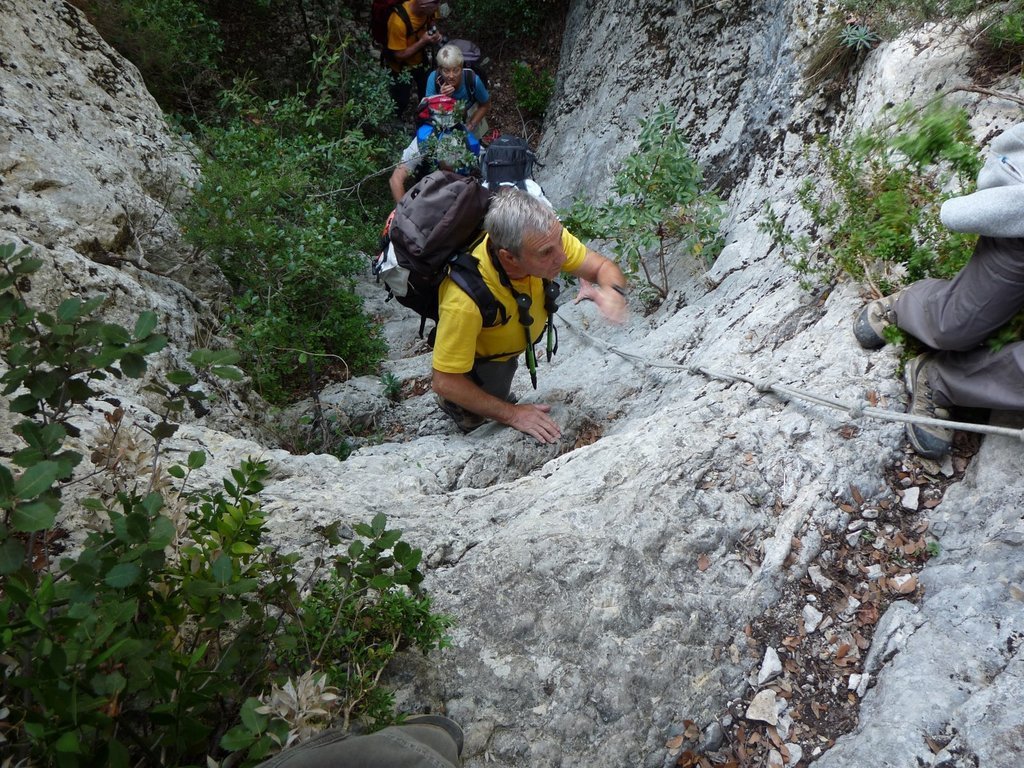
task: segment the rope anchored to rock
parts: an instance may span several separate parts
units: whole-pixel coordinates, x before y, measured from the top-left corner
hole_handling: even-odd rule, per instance
[[[909,423],[983,434],[997,435],[1014,438],[1024,442],[1024,429],[1018,429],[926,417],[879,408],[866,401],[861,403],[845,403],[810,392],[781,384],[765,378],[757,379],[739,374],[717,371],[699,365],[689,366],[655,361],[622,350],[588,333],[562,317],[561,321],[570,329],[589,342],[623,358],[649,367],[681,371],[692,374],[699,374],[711,379],[746,383],[762,393],[770,393],[785,399],[795,399],[843,411],[854,421],[866,417],[887,421]]]

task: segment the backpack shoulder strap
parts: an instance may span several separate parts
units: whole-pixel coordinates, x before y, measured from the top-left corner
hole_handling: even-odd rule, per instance
[[[468,103],[471,105],[477,103],[476,94],[476,74],[471,68],[463,68],[463,81],[468,97]]]
[[[407,35],[411,37],[418,30],[414,30],[411,20],[404,6],[404,0],[401,0],[393,6],[393,12],[399,16],[405,24]]]
[[[456,285],[464,291],[474,302],[480,310],[484,327],[492,327],[508,323],[508,314],[503,304],[496,299],[486,284],[480,272],[479,262],[468,252],[463,251],[452,256],[448,263],[449,268],[448,275]]]

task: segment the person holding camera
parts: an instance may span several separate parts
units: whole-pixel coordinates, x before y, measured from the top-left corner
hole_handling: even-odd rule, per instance
[[[443,36],[436,26],[435,18],[439,5],[439,0],[407,0],[395,7],[388,19],[387,47],[384,53],[384,61],[390,67],[392,80],[391,95],[396,107],[396,117],[401,118],[411,98],[412,88],[415,83],[420,96],[426,95],[426,89],[429,67],[425,60],[425,54],[428,46],[441,44]]]
[[[436,56],[437,69],[429,74],[426,84],[426,96],[443,95],[452,96],[465,110],[466,119],[464,124],[467,131],[480,138],[486,133],[487,127],[485,118],[491,107],[490,95],[481,77],[472,69],[465,67],[464,53],[456,44],[448,43],[439,50]]]

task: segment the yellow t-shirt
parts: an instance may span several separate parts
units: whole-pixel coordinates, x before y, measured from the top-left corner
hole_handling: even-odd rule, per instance
[[[502,284],[497,271],[487,251],[487,237],[471,253],[480,265],[480,272],[488,288],[506,310],[509,322],[495,327],[483,327],[483,320],[477,304],[449,278],[445,278],[439,288],[439,320],[433,353],[433,368],[444,373],[468,373],[479,358],[507,359],[516,356],[526,349],[526,339],[513,294]],[[517,292],[530,295],[532,303],[529,313],[532,319],[531,339],[537,339],[543,331],[547,318],[544,303],[543,280],[537,276],[510,281]],[[577,238],[563,228],[560,242],[568,258],[562,268],[562,272],[575,272],[583,263],[588,250]]]
[[[392,52],[401,51],[413,44],[421,37],[431,16],[421,16],[416,14],[414,0],[409,0],[403,4],[412,26],[413,34],[408,36],[405,23],[398,11],[393,11],[388,18],[388,32],[387,47]],[[414,67],[420,65],[423,60],[423,49],[405,61],[392,60],[388,61],[393,72],[398,72],[405,67]]]

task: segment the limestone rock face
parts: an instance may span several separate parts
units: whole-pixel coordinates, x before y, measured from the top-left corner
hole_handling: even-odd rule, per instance
[[[51,309],[68,297],[106,296],[100,312],[103,319],[131,329],[142,310],[156,312],[160,331],[170,338],[170,348],[149,362],[156,371],[187,367],[186,357],[194,348],[224,346],[212,307],[228,300],[231,291],[219,270],[205,260],[196,258],[183,238],[176,218],[198,177],[199,169],[188,147],[172,134],[134,66],[111,49],[73,5],[56,0],[0,0],[4,20],[0,35],[0,240],[29,247],[45,264],[33,278],[30,301]],[[216,399],[208,424],[254,436],[260,433],[246,387],[224,387],[211,380],[207,389]],[[137,395],[137,382],[109,379],[101,389],[145,409],[159,405],[155,397]],[[6,406],[0,416],[0,425],[9,419]]]
[[[244,456],[262,456],[271,469],[262,498],[278,545],[316,555],[316,527],[339,521],[349,526],[383,512],[423,554],[435,607],[456,616],[452,647],[429,658],[406,658],[392,677],[403,709],[445,711],[466,727],[466,766],[663,766],[675,762],[665,743],[685,719],[704,727],[750,689],[765,652],[743,631],[815,562],[823,535],[849,522],[838,504],[856,492],[869,500],[889,492],[884,470],[904,444],[900,425],[866,420],[852,423],[844,411],[780,400],[749,385],[700,373],[738,373],[754,381],[782,383],[857,405],[873,390],[880,406],[903,410],[894,351],[863,352],[848,329],[862,302],[853,284],[810,297],[757,224],[766,201],[797,221],[793,191],[817,166],[803,151],[822,133],[836,140],[870,121],[882,104],[929,96],[966,79],[967,43],[943,29],[883,45],[869,55],[855,82],[832,103],[801,91],[802,60],[824,17],[811,0],[703,3],[697,10],[646,0],[573,3],[554,110],[544,136],[542,182],[554,200],[607,191],[611,168],[636,145],[636,119],[664,100],[677,108],[695,150],[729,204],[725,251],[709,270],[680,253],[673,259],[670,298],[651,316],[636,312],[621,328],[605,326],[590,303],[560,309],[560,348],[552,363],[541,363],[536,391],[521,370],[514,386],[523,402],[548,402],[565,435],[549,447],[495,424],[462,436],[442,417],[424,383],[431,362],[414,336],[418,324],[367,281],[370,310],[385,313],[393,353],[387,367],[411,395],[393,405],[374,379],[353,381],[324,400],[347,419],[373,425],[387,442],[361,445],[345,463],[328,456],[295,456],[201,421],[185,425],[171,443],[172,458],[203,447],[212,460],[193,480],[213,484]],[[57,0],[0,0],[6,23],[0,31],[0,235],[36,245],[48,259],[47,297],[105,286],[113,318],[157,307],[179,351],[210,319],[203,306],[208,266],[187,263],[165,204],[195,179],[195,169],[171,138],[134,71],[99,40],[77,12]],[[871,676],[858,729],[821,760],[834,765],[913,765],[930,758],[925,738],[950,723],[958,735],[947,748],[1002,767],[1019,750],[1022,602],[1019,446],[988,438],[968,479],[939,507],[942,555],[921,575],[928,595],[920,606],[900,601],[883,619],[865,669]],[[1012,103],[963,96],[981,137],[1018,119]],[[132,229],[156,228],[140,252]]]
[[[191,258],[174,219],[198,176],[198,168],[184,145],[171,135],[135,67],[109,48],[78,10],[68,2],[4,0],[0,4],[3,15],[0,106],[0,157],[4,158],[0,171],[0,228],[18,232],[21,237],[47,248],[66,247],[94,264],[128,267],[171,278],[208,300],[226,295],[224,281],[209,264]]]

